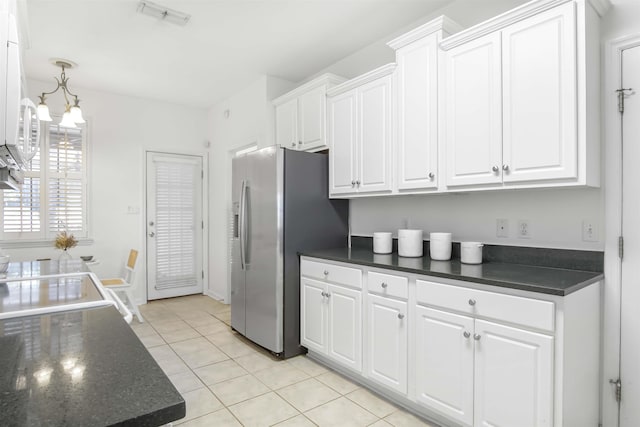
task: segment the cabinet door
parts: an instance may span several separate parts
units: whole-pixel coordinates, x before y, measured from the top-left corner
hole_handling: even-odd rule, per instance
[[[417,306],[416,315],[415,356],[416,377],[415,381],[416,399],[418,403],[435,410],[465,425],[473,425],[473,367],[474,359],[473,318]]]
[[[479,320],[475,320],[475,329],[475,375],[474,379],[475,385],[474,419],[477,426],[499,426],[544,427],[553,425],[553,337]]]
[[[500,33],[496,32],[457,47],[445,52],[445,137],[447,186],[455,186],[481,184],[500,184],[502,179],[502,119]]]
[[[301,276],[301,335],[300,340],[302,345],[306,347],[310,350],[327,353],[327,316],[326,299],[324,295],[326,288],[324,283]]]
[[[437,188],[438,179],[437,138],[438,140],[437,115],[438,102],[437,83],[438,36],[434,35],[409,44],[396,52],[397,66],[395,71],[397,116],[395,127],[397,131],[397,186],[399,190]]]
[[[357,94],[355,89],[332,98],[328,99],[329,123],[329,142],[330,150],[329,154],[330,178],[330,195],[356,192],[355,179],[356,129],[356,104]]]
[[[358,106],[359,110],[358,119],[358,146],[359,158],[356,183],[358,188],[358,192],[378,192],[391,190],[391,138],[392,134],[391,121],[391,88],[392,76],[387,76],[361,86],[358,90]]]
[[[300,148],[304,150],[321,147],[325,144],[325,126],[326,104],[326,91],[324,85],[322,87],[312,90],[302,95],[298,99],[298,139],[301,143]]]
[[[328,289],[328,318],[329,324],[328,329],[328,355],[339,363],[358,372],[362,372],[362,312],[361,291],[354,290],[329,284]]]
[[[369,294],[368,298],[367,361],[367,373],[368,377],[402,394],[407,394],[407,317],[407,303]]]
[[[504,182],[573,178],[577,178],[578,147],[577,143],[576,62],[576,23],[575,2],[568,3],[510,26],[502,31],[503,50],[504,164],[509,167],[504,176]]]
[[[297,125],[297,115],[298,103],[297,99],[294,99],[276,107],[276,144],[280,145],[286,148],[294,149],[298,149],[299,145]]]

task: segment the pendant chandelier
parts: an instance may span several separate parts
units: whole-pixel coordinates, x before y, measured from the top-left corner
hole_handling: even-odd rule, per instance
[[[66,76],[65,70],[73,68],[76,64],[68,60],[54,59],[50,61],[56,66],[61,67],[61,74],[59,80],[56,76],[57,86],[52,92],[44,92],[39,96],[40,102],[37,108],[38,118],[42,121],[52,121],[46,101],[47,96],[55,93],[61,89],[65,100],[65,110],[59,126],[69,128],[76,128],[78,124],[85,123],[79,104],[79,100],[78,96],[70,91],[67,85],[69,80]]]

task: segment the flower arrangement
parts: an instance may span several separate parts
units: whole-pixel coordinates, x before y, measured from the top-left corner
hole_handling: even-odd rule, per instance
[[[76,238],[72,234],[68,234],[65,230],[56,235],[55,244],[55,248],[60,249],[66,251],[70,248],[77,246],[78,242]]]

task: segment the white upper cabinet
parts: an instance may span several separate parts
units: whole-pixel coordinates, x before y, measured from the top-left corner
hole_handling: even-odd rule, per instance
[[[277,144],[287,148],[308,151],[319,151],[327,148],[325,131],[326,127],[326,93],[328,89],[345,81],[344,78],[331,74],[325,74],[274,100],[275,110],[275,129],[276,133],[275,140]]]
[[[397,189],[401,192],[405,190],[437,190],[439,177],[438,170],[438,73],[440,50],[438,45],[442,38],[459,29],[457,24],[445,17],[441,16],[389,42],[388,46],[396,50],[397,67],[394,76],[395,81],[394,102],[396,115],[395,124],[395,141]]]
[[[366,84],[358,89],[358,103],[359,109],[358,128],[359,140],[358,161],[358,177],[357,182],[358,192],[375,192],[391,190],[391,99],[391,76],[386,76]]]
[[[329,168],[330,194],[334,195],[346,193],[351,193],[355,191],[356,169],[356,112],[357,94],[355,90],[350,91],[329,99],[328,108],[328,138],[331,146]]]
[[[292,99],[281,105],[277,106],[275,110],[276,114],[276,144],[293,149],[297,149],[298,145],[298,125],[297,121],[298,99]]]
[[[503,56],[503,93],[504,134],[503,162],[505,167],[504,182],[573,178],[577,178],[578,147],[577,140],[577,113],[576,90],[577,85],[576,62],[576,22],[575,4],[571,2],[510,26],[502,30]]]
[[[328,128],[330,183],[330,197],[350,197],[368,193],[382,194],[391,192],[392,184],[391,172],[392,168],[392,75],[396,64],[390,64],[347,82],[330,90],[328,94]]]
[[[600,167],[599,152],[599,80],[598,13],[588,0],[575,0],[565,2],[543,1],[531,2],[444,40],[440,44],[445,56],[446,68],[442,79],[444,83],[445,123],[441,140],[446,152],[447,188],[454,189],[479,187],[492,188],[508,187],[513,188],[586,185],[599,186]]]
[[[446,113],[444,147],[446,158],[447,186],[482,184],[499,184],[502,179],[500,171],[502,162],[502,128],[500,34],[494,33],[461,45],[446,52],[445,61],[445,83]]]

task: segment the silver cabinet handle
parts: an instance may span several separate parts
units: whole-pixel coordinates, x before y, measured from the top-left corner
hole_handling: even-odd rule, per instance
[[[435,178],[435,174],[431,172],[428,174],[428,178],[431,180],[433,180]]]
[[[361,183],[360,180],[356,180],[356,185],[359,186],[360,186]]]
[[[151,237],[154,237],[155,235],[155,234],[153,231],[149,233],[150,238]]]
[[[405,315],[401,313],[400,312],[397,316],[399,320],[400,318],[400,320],[404,319]]]
[[[468,302],[470,306],[475,306],[476,304],[476,300],[472,299],[468,299],[470,300]]]
[[[326,293],[323,291],[322,290],[321,295],[323,298],[326,297]]]
[[[381,287],[385,289],[388,287],[388,284],[383,282],[382,284],[381,282]]]
[[[325,296],[328,298],[332,297],[331,296],[331,295],[328,291]]]
[[[505,172],[509,170],[509,166],[506,164],[505,163],[502,167],[502,168]]]
[[[294,148],[296,147],[296,143],[294,142],[290,145]]]
[[[466,338],[470,338],[471,334],[469,333],[471,332],[465,331],[464,330],[463,335]]]
[[[474,334],[474,340],[479,341],[481,339],[481,335],[479,334]]]
[[[354,180],[353,181],[352,179],[351,184],[353,188],[356,184],[356,181]]]
[[[497,166],[493,166],[492,169],[493,172],[496,173],[499,171],[499,167]]]
[[[302,145],[302,141],[298,141],[298,145],[302,146],[300,145]]]
[[[330,275],[329,274],[329,271],[328,270],[324,270],[323,274],[326,276]]]

